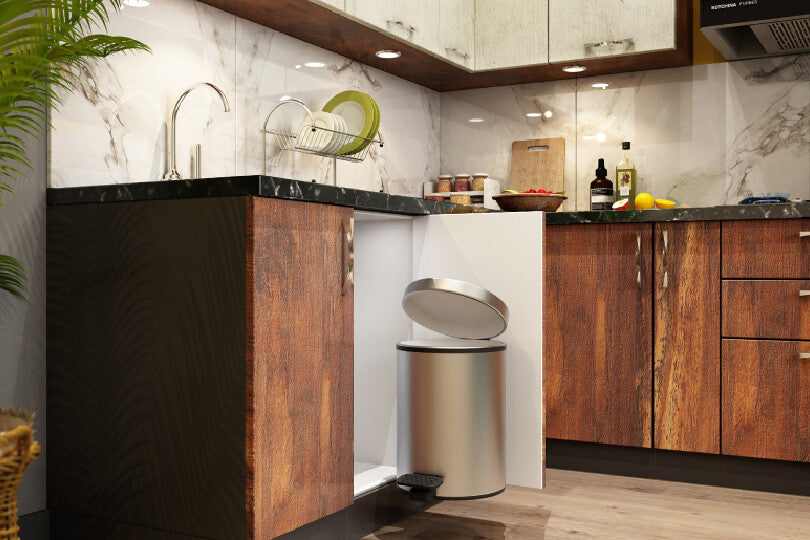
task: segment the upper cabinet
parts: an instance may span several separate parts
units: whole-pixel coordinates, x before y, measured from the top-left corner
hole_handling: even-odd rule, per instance
[[[568,63],[580,64],[586,69],[585,76],[690,65],[692,61],[692,0],[309,0],[200,0],[206,3],[305,41],[435,90],[444,91],[574,78],[581,75],[561,70]],[[393,49],[402,52],[396,59],[376,57],[376,52]]]
[[[347,14],[363,22],[370,24],[384,33],[418,47],[434,53],[440,54],[441,43],[439,13],[439,0],[391,0],[387,1],[373,0],[345,0],[345,10]]]
[[[476,68],[475,34],[474,30],[475,18],[475,0],[441,0],[439,17],[440,27],[440,38],[441,46],[439,55],[450,62],[470,70]]]
[[[623,55],[675,49],[676,5],[675,0],[548,0],[549,62],[564,62],[587,59],[595,59]]]
[[[502,0],[474,0],[475,14],[474,32],[475,50],[475,70],[492,70],[548,63],[548,0],[514,0],[506,2]]]

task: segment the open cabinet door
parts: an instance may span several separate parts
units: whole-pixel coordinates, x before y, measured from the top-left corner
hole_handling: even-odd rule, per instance
[[[545,482],[542,335],[544,212],[504,213],[426,216],[413,219],[413,280],[432,277],[456,279],[473,283],[489,290],[507,304],[511,316],[506,331],[496,339],[507,344],[505,368],[505,433],[506,483],[533,488],[542,488]],[[413,338],[434,338],[440,335],[414,323]]]

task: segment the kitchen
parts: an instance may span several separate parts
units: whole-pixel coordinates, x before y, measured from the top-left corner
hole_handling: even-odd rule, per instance
[[[18,493],[21,533],[144,538],[144,529],[229,538],[223,523],[243,523],[234,537],[442,537],[442,528],[499,537],[589,530],[561,492],[593,488],[594,537],[646,537],[671,527],[672,538],[703,535],[662,510],[648,529],[630,527],[618,497],[615,511],[599,514],[611,489],[685,494],[685,505],[696,504],[689,490],[708,498],[734,498],[728,487],[759,501],[750,521],[729,518],[737,511],[691,506],[708,520],[775,537],[810,526],[790,512],[806,503],[809,461],[805,399],[810,228],[810,58],[804,49],[780,55],[728,49],[721,24],[702,25],[701,2],[637,0],[588,9],[580,1],[419,1],[419,9],[357,1],[124,2],[104,32],[143,41],[151,51],[120,52],[82,66],[73,91],[60,90],[47,136],[28,142],[34,169],[3,205],[2,251],[21,259],[27,275],[27,302],[5,299],[0,404],[34,410],[42,456],[32,462]],[[441,335],[414,323],[401,308],[406,286],[426,276],[471,281],[505,301],[505,483],[501,496],[434,504],[411,500],[399,492],[396,343]],[[517,190],[563,191],[566,198],[557,212],[446,214],[468,210],[448,204],[439,176],[486,172],[490,191],[518,188],[513,143],[563,145],[554,166],[544,165]],[[325,155],[282,149],[287,135],[346,90],[368,95],[378,106],[378,130],[329,141],[333,153],[353,139],[369,143],[360,152]],[[309,436],[290,439],[293,459],[279,472],[268,457],[273,500],[248,511],[249,433],[328,430],[340,450],[316,455]],[[625,140],[636,170],[636,192],[677,203],[673,210],[591,211],[591,185],[600,159],[618,192],[616,170]],[[246,421],[247,343],[268,346],[301,386],[260,397],[255,390],[283,383],[269,370],[254,389],[253,421]],[[228,462],[217,465],[217,483],[199,479],[209,455],[187,447],[200,442]],[[126,486],[113,493],[76,486],[118,474]],[[292,417],[312,426],[278,421],[291,399],[302,404]],[[738,205],[749,196],[784,196],[790,202]],[[522,526],[506,506],[511,500],[533,516]],[[151,449],[161,432],[173,449],[168,455]],[[220,439],[210,440],[214,418],[225,426]],[[172,156],[182,180],[166,180]],[[312,356],[322,362],[297,372],[295,367]],[[309,340],[293,340],[298,320]],[[210,501],[194,510],[192,492]],[[95,522],[124,524],[112,533]],[[769,512],[784,515],[783,532]],[[238,367],[216,359],[239,356]],[[176,477],[171,490],[159,480]]]

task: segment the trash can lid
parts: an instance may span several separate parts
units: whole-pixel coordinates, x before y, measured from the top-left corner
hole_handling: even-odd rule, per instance
[[[499,335],[505,331],[509,317],[507,305],[500,299],[489,291],[472,283],[453,279],[439,278],[427,278],[412,282],[406,289],[402,302],[403,308],[411,319],[423,326],[451,337],[469,339],[488,339]]]
[[[482,353],[506,350],[506,344],[499,341],[491,340],[455,339],[447,338],[442,339],[429,339],[409,340],[400,342],[396,345],[397,350],[416,352],[462,353]]]

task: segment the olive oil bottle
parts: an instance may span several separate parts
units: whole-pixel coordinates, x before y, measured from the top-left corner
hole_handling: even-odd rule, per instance
[[[595,172],[597,177],[590,183],[590,210],[594,211],[611,210],[614,200],[614,194],[613,183],[607,177],[607,171],[604,165],[604,158],[599,158],[598,163],[598,167]]]
[[[616,170],[616,179],[618,195],[617,200],[629,198],[629,209],[635,209],[636,183],[636,170],[635,165],[630,156],[630,142],[622,142],[623,158],[617,165]]]

